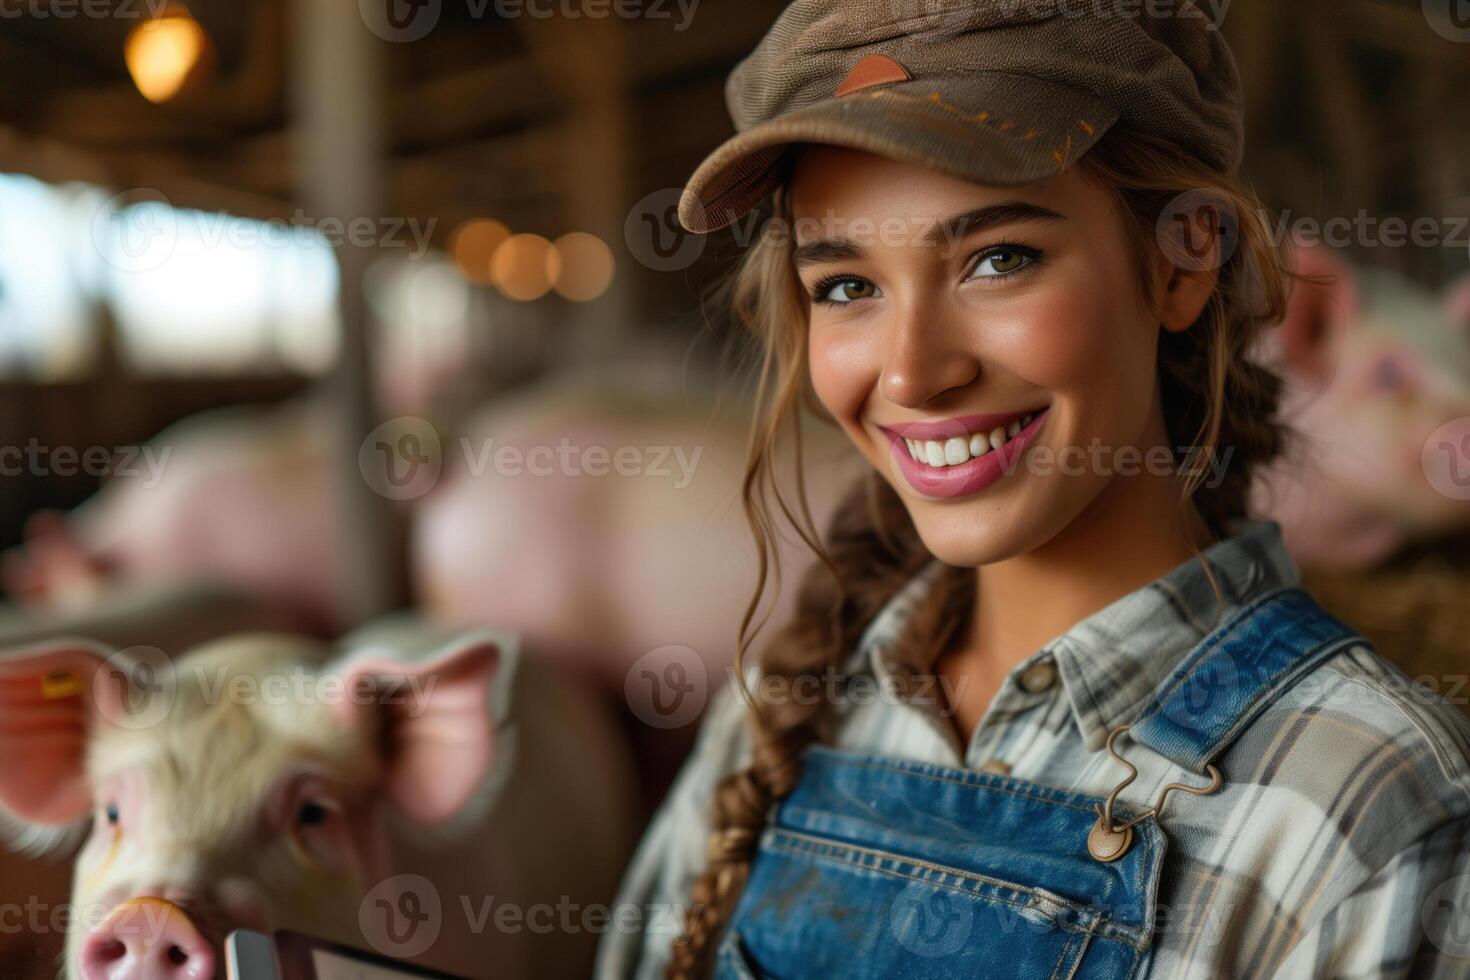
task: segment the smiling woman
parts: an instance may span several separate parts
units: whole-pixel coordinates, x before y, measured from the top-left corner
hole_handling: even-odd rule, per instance
[[[825,260],[804,262],[800,242],[793,256],[812,299],[808,340],[811,382],[823,404],[880,472],[902,474],[895,482],[930,550],[951,564],[977,566],[1036,551],[1088,512],[1088,522],[1124,530],[1132,518],[1177,512],[1178,486],[1170,477],[1130,481],[1128,491],[1097,500],[1111,481],[1103,471],[1059,481],[1016,466],[1027,447],[1165,445],[1168,437],[1152,376],[1161,330],[1184,330],[1198,318],[1215,284],[1215,273],[1174,275],[1156,263],[1145,271],[1150,285],[1163,281],[1158,301],[1132,285],[1151,257],[1135,253],[1115,193],[1076,170],[1021,188],[990,188],[856,150],[818,148],[799,153],[790,187],[796,227],[809,215],[873,216],[881,223],[908,213],[926,215],[932,228],[911,242],[863,247],[847,242],[818,246]],[[1177,519],[1169,528],[1179,561],[1191,555],[1190,531]],[[990,518],[979,529],[965,503],[983,489]],[[904,435],[926,442],[922,464],[897,441]],[[971,456],[970,441],[983,433],[986,452]],[[1019,422],[1034,416],[1022,435]]]
[[[795,522],[822,559],[804,581],[797,613],[734,678],[736,693],[711,712],[697,748],[624,880],[624,903],[686,909],[681,936],[614,936],[602,946],[603,976],[1064,976],[1079,978],[1453,975],[1460,950],[1434,902],[1470,900],[1470,724],[1442,701],[1407,697],[1393,670],[1307,595],[1274,525],[1246,520],[1251,471],[1281,450],[1277,377],[1247,356],[1285,307],[1287,276],[1260,205],[1234,176],[1242,151],[1239,83],[1225,42],[1176,3],[1127,16],[1104,5],[918,4],[797,0],[732,77],[727,93],[739,132],[697,170],[680,206],[686,228],[711,231],[768,202],[770,219],[732,282],[733,307],[764,348],[764,385],[743,489],[761,552],[773,555],[778,512]],[[774,479],[773,461],[810,395],[871,464],[823,537]],[[739,640],[743,656],[766,581],[763,574]],[[858,681],[877,679],[884,698],[857,698]]]

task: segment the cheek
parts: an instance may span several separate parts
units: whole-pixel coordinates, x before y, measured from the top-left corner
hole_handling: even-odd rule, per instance
[[[863,408],[878,382],[881,371],[881,356],[875,330],[836,325],[814,327],[809,331],[808,342],[809,368],[814,392],[825,408],[845,427],[855,428]]]
[[[77,855],[75,873],[77,890],[87,894],[99,894],[123,863],[130,836],[139,835],[146,831],[147,815],[144,811],[143,788],[137,775],[131,773],[105,780],[98,786],[91,833]],[[109,822],[106,813],[109,805],[115,807],[119,818],[116,825]]]
[[[1037,384],[1061,390],[1087,388],[1120,380],[1119,369],[1130,375],[1146,361],[1150,368],[1156,331],[1135,304],[1119,301],[1116,285],[1107,289],[1095,277],[1088,277],[1076,284],[1058,285],[1031,299],[1010,330],[991,330],[993,354],[1014,361],[1018,373]]]
[[[986,348],[991,363],[1017,375],[1031,385],[1051,392],[1057,405],[1074,418],[1077,433],[1090,432],[1111,441],[1133,441],[1153,400],[1156,384],[1159,329],[1134,293],[1103,282],[1110,275],[1124,276],[1123,282],[1132,283],[1132,270],[1125,268],[1114,271],[1105,270],[1064,283],[1057,282],[1018,308],[1013,319],[996,318],[988,327]]]
[[[253,880],[239,877],[224,877],[216,883],[214,895],[221,910],[233,927],[251,929],[262,932],[269,932],[273,926],[270,903],[267,897],[268,890]]]
[[[98,820],[77,858],[75,877],[78,901],[84,901],[83,896],[99,895],[106,887],[113,871],[118,865],[123,845],[122,835],[119,830]]]

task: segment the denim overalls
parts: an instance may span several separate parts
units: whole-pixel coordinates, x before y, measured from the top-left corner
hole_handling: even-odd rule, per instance
[[[1115,811],[1116,790],[1105,800],[978,771],[813,748],[796,789],[776,807],[760,841],[748,882],[717,951],[716,978],[1005,978],[1141,978],[1149,966],[1156,894],[1168,843],[1153,807],[1126,815]],[[1182,791],[1209,791],[1221,783],[1212,761],[1274,698],[1327,657],[1364,640],[1296,588],[1269,592],[1242,609],[1195,647],[1156,689],[1149,704],[1127,730],[1132,740],[1195,774],[1213,776],[1210,786],[1177,786]]]

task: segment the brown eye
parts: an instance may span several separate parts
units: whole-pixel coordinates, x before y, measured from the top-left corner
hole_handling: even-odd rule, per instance
[[[1021,248],[997,248],[982,255],[977,263],[972,275],[976,278],[983,278],[1001,276],[1017,271],[1033,262],[1036,256]]]
[[[819,287],[817,297],[818,302],[842,304],[875,297],[879,294],[876,285],[866,280],[851,278],[832,281]]]

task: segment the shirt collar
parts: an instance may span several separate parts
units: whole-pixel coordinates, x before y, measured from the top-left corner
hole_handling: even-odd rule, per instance
[[[1089,750],[1101,750],[1111,729],[1133,721],[1174,666],[1236,609],[1268,591],[1300,584],[1300,572],[1283,545],[1279,526],[1273,522],[1242,522],[1233,527],[1234,535],[1202,552],[1219,588],[1218,596],[1202,562],[1192,558],[1158,579],[1089,616],[1013,668],[1007,682],[1018,685],[1021,674],[1040,661],[1054,659],[1077,724]],[[874,617],[846,665],[848,673],[868,671],[881,678],[894,672],[887,652],[944,567],[937,559],[922,568]]]

